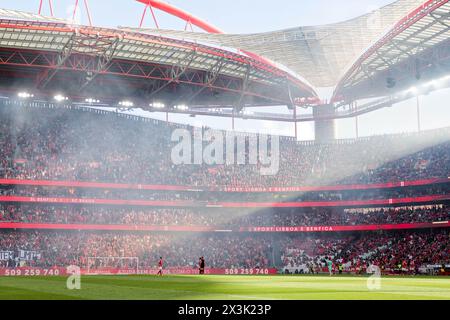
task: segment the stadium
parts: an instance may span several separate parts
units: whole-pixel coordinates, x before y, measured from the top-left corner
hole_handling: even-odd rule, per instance
[[[450,2],[446,0],[397,0],[352,19],[324,25],[298,27],[262,33],[230,34],[179,7],[160,0],[137,0],[143,12],[138,26],[103,27],[94,24],[88,1],[75,1],[68,19],[59,18],[53,13],[58,1],[35,1],[36,13],[0,7],[0,237],[0,299],[120,299],[181,300],[364,299],[450,299],[450,114],[438,114],[443,124],[424,130],[424,98],[450,88]],[[417,130],[413,132],[366,136],[361,118],[383,110],[394,110],[398,104],[407,104]],[[267,122],[281,124],[290,135],[253,133],[243,129]],[[163,13],[184,23],[184,30],[164,29],[157,20]],[[352,138],[337,137],[338,123],[351,121]],[[313,124],[314,140],[302,139],[303,124]],[[217,129],[218,123],[227,123],[228,129]],[[85,22],[76,19],[84,11]],[[153,21],[154,27],[147,27],[146,20]]]

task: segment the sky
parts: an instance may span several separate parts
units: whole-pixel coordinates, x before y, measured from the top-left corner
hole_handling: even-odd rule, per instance
[[[172,0],[168,2],[204,19],[228,33],[253,33],[270,31],[299,26],[333,23],[356,17],[393,2],[392,0],[243,0],[236,1],[216,0]],[[389,108],[358,117],[359,136],[363,136],[418,131],[418,124],[416,110],[416,100],[412,99]],[[138,26],[143,10],[143,5],[134,0],[88,0],[94,24],[107,27],[126,26]],[[421,130],[450,126],[450,90],[446,89],[420,97]],[[236,120],[235,124],[236,130],[277,134],[294,136],[294,124],[263,121]],[[231,130],[231,120],[206,117],[189,118],[185,116],[171,115],[169,120],[196,125],[205,125],[220,129]],[[0,8],[37,12],[40,0],[0,0]],[[356,134],[356,119],[336,120],[336,138],[354,138]],[[75,0],[53,0],[56,16],[70,19]],[[184,22],[161,12],[156,11],[160,27],[170,29],[184,29]],[[298,123],[299,140],[314,140],[314,123]],[[149,14],[145,21],[145,27],[155,27]],[[80,19],[86,23],[84,8],[80,12]],[[165,115],[151,114],[152,118],[165,119]],[[43,14],[49,14],[48,5],[44,5]]]

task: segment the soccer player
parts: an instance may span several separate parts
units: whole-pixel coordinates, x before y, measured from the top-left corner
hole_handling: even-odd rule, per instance
[[[313,263],[309,263],[311,264],[308,264],[309,272],[309,274],[314,274],[314,267]]]
[[[163,276],[163,266],[164,262],[162,257],[160,257],[160,259],[158,263],[158,266],[159,270],[157,274],[159,276]]]
[[[332,276],[332,269],[333,263],[329,257],[328,256],[325,260],[328,267],[329,275]]]
[[[339,271],[340,276],[343,272],[343,265],[341,262],[338,267]]]

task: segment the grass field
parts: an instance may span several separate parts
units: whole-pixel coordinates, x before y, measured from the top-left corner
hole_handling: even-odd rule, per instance
[[[111,299],[162,300],[251,300],[292,299],[299,300],[322,299],[450,299],[450,278],[410,277],[382,277],[381,282],[381,291],[371,291],[367,289],[367,277],[289,276],[167,276],[160,278],[153,276],[86,276],[81,278],[81,290],[67,290],[65,277],[29,277],[25,278],[13,277],[0,278],[0,299],[48,299],[52,300],[83,299],[107,300]]]

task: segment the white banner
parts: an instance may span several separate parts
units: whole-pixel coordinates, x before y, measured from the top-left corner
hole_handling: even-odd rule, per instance
[[[12,251],[0,251],[0,261],[8,261],[12,258],[14,258],[14,252]]]
[[[32,261],[35,259],[40,259],[41,257],[41,253],[37,251],[33,251],[19,250],[19,259],[22,261]]]

